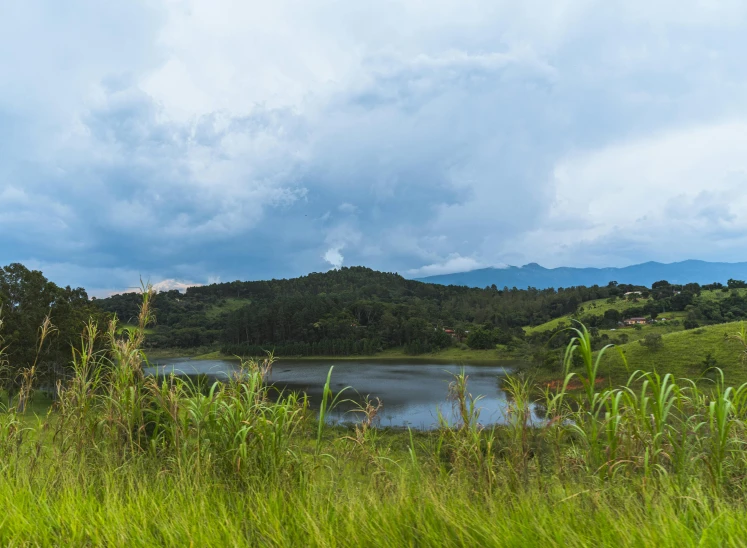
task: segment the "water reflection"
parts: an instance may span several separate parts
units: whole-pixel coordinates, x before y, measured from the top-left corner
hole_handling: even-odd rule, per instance
[[[303,392],[307,394],[312,408],[318,407],[330,365],[334,366],[331,386],[334,392],[350,386],[341,397],[361,402],[366,395],[381,399],[384,405],[379,414],[380,426],[407,427],[428,429],[438,425],[438,409],[453,425],[456,421],[456,415],[447,397],[449,383],[453,373],[458,373],[462,367],[469,376],[468,390],[474,397],[483,396],[479,403],[481,424],[504,423],[508,404],[505,392],[501,388],[501,379],[516,365],[506,361],[498,365],[461,365],[450,363],[436,363],[412,360],[393,361],[360,360],[336,361],[279,361],[274,364],[270,381],[277,389]],[[177,373],[190,376],[205,375],[211,379],[224,380],[237,369],[237,362],[226,360],[206,360],[172,359],[158,361],[157,366],[145,370],[151,374]],[[358,414],[349,412],[356,407],[352,402],[344,402],[329,415],[331,422],[352,422],[359,419]],[[533,420],[539,419],[533,411]]]

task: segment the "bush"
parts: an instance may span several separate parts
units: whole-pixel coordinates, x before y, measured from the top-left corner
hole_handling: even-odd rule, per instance
[[[708,352],[705,357],[701,363],[702,371],[705,372],[717,367],[718,363],[716,359],[713,355],[712,352]]]
[[[470,333],[467,339],[468,346],[473,349],[491,349],[495,347],[495,339],[492,333],[483,329],[478,329],[471,332]]]
[[[642,339],[638,342],[643,346],[653,351],[661,349],[663,346],[663,338],[661,334],[655,333],[649,333]]]

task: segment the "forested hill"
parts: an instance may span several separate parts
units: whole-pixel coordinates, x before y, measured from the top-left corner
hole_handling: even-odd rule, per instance
[[[360,267],[353,267],[286,280],[223,283],[189,288],[184,294],[174,291],[158,293],[154,300],[157,323],[148,330],[145,344],[150,347],[219,349],[231,354],[257,354],[273,348],[278,356],[373,354],[384,349],[401,348],[414,355],[456,345],[476,349],[495,349],[497,344],[525,353],[564,346],[569,334],[563,328],[576,318],[591,328],[596,347],[612,342],[622,343],[651,335],[747,318],[747,282],[731,279],[725,284],[674,284],[661,280],[650,288],[612,283],[601,286],[542,289],[474,288],[428,284]],[[3,324],[0,330],[0,349],[9,346],[4,356],[0,351],[0,381],[4,373],[3,360],[7,356],[14,372],[6,378],[18,379],[17,372],[37,361],[40,375],[52,381],[59,368],[70,364],[70,344],[79,344],[83,324],[91,317],[103,327],[112,312],[124,323],[134,322],[142,298],[135,292],[89,301],[84,290],[59,287],[39,273],[15,263],[0,269],[0,310]],[[56,329],[41,348],[38,343],[39,326],[48,313]],[[619,330],[624,319],[639,317],[641,325]]]
[[[190,347],[218,345],[226,352],[237,353],[256,352],[263,348],[275,348],[279,354],[294,355],[369,353],[392,347],[404,347],[410,354],[434,350],[464,339],[470,331],[489,331],[492,344],[523,337],[522,326],[536,325],[573,312],[585,301],[607,298],[640,288],[616,285],[536,290],[500,289],[494,286],[483,289],[429,284],[406,279],[396,274],[378,272],[364,267],[351,267],[284,280],[222,283],[190,288],[184,294],[174,291],[159,293],[155,300],[157,323],[146,343],[155,347]],[[138,294],[122,294],[95,301],[103,310],[115,313],[125,322],[137,315]],[[454,330],[453,337],[443,329]]]

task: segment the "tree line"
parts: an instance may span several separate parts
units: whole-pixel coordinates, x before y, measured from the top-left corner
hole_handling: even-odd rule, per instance
[[[0,386],[10,397],[17,390],[23,370],[34,367],[36,379],[50,387],[64,375],[71,356],[71,345],[78,342],[85,322],[91,318],[103,325],[109,316],[90,300],[85,290],[81,288],[61,287],[50,281],[39,270],[30,270],[18,262],[0,268],[0,349],[4,349],[0,363]],[[41,328],[44,323],[48,319],[46,332],[42,333]]]
[[[479,349],[494,348],[496,344],[552,349],[564,346],[568,338],[562,326],[525,335],[524,328],[567,315],[580,319],[596,334],[595,343],[623,342],[624,333],[612,341],[597,334],[599,330],[613,328],[626,318],[639,315],[655,319],[673,311],[686,312],[685,328],[747,318],[747,296],[738,290],[747,286],[741,279],[706,285],[657,282],[650,288],[612,282],[604,286],[549,289],[445,286],[419,282],[362,267],[350,267],[323,273],[314,273],[294,279],[223,283],[158,293],[154,301],[156,324],[146,337],[148,348],[208,348],[241,355],[257,355],[272,349],[278,356],[367,355],[395,347],[414,355],[458,345]],[[1,367],[3,383],[10,385],[21,369],[37,362],[41,377],[51,384],[70,359],[70,345],[79,339],[84,322],[92,316],[103,325],[116,315],[122,323],[135,322],[141,297],[136,293],[119,294],[103,299],[90,299],[82,288],[60,287],[45,278],[42,273],[14,263],[0,269],[0,335],[9,350],[9,365]],[[587,301],[601,299],[613,301],[625,300],[625,305],[596,314]],[[39,347],[39,327],[48,314],[55,331],[43,347]],[[724,292],[722,299],[701,298],[704,289]]]
[[[602,286],[549,289],[445,286],[408,280],[396,274],[379,272],[363,267],[351,267],[285,280],[222,283],[188,288],[184,294],[174,291],[160,293],[155,300],[157,326],[146,342],[152,347],[185,347],[218,346],[226,353],[255,355],[264,349],[274,349],[277,355],[337,355],[368,354],[391,348],[402,348],[409,354],[429,352],[457,344],[465,344],[474,348],[490,348],[500,343],[509,344],[524,337],[524,326],[541,324],[551,319],[575,312],[584,301],[614,297],[641,287],[612,283]],[[135,316],[138,302],[136,294],[123,294],[96,301],[97,305],[125,320]]]

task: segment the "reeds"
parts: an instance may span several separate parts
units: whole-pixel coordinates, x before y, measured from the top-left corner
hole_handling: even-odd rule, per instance
[[[145,376],[141,346],[151,316],[152,289],[145,285],[138,325],[118,335],[115,320],[103,333],[95,323],[87,324],[71,357],[70,378],[58,384],[59,397],[51,414],[35,421],[17,405],[0,410],[0,493],[8,502],[0,536],[4,544],[138,544],[372,545],[495,545],[520,543],[611,544],[658,545],[677,534],[678,544],[718,544],[740,536],[747,498],[747,386],[728,387],[720,371],[712,381],[680,380],[665,372],[634,371],[623,386],[604,386],[601,353],[592,352],[590,333],[580,324],[565,354],[566,369],[560,382],[542,390],[527,376],[509,376],[502,381],[508,402],[504,424],[488,425],[480,423],[480,397],[471,395],[465,371],[453,375],[447,393],[456,421],[450,422],[439,412],[439,428],[433,432],[381,430],[376,423],[383,402],[366,397],[355,412],[361,419],[352,430],[328,424],[328,417],[345,392],[332,393],[333,367],[328,372],[317,417],[312,417],[305,395],[278,391],[269,383],[274,357],[241,361],[235,374],[225,382],[206,383],[172,375]],[[21,402],[33,398],[33,373],[29,373]],[[38,514],[24,526],[20,516],[33,507]],[[0,371],[7,355],[0,340]],[[40,332],[42,341],[53,331],[50,324]],[[571,368],[575,354],[581,359],[579,371]],[[142,528],[141,538],[130,533]]]

